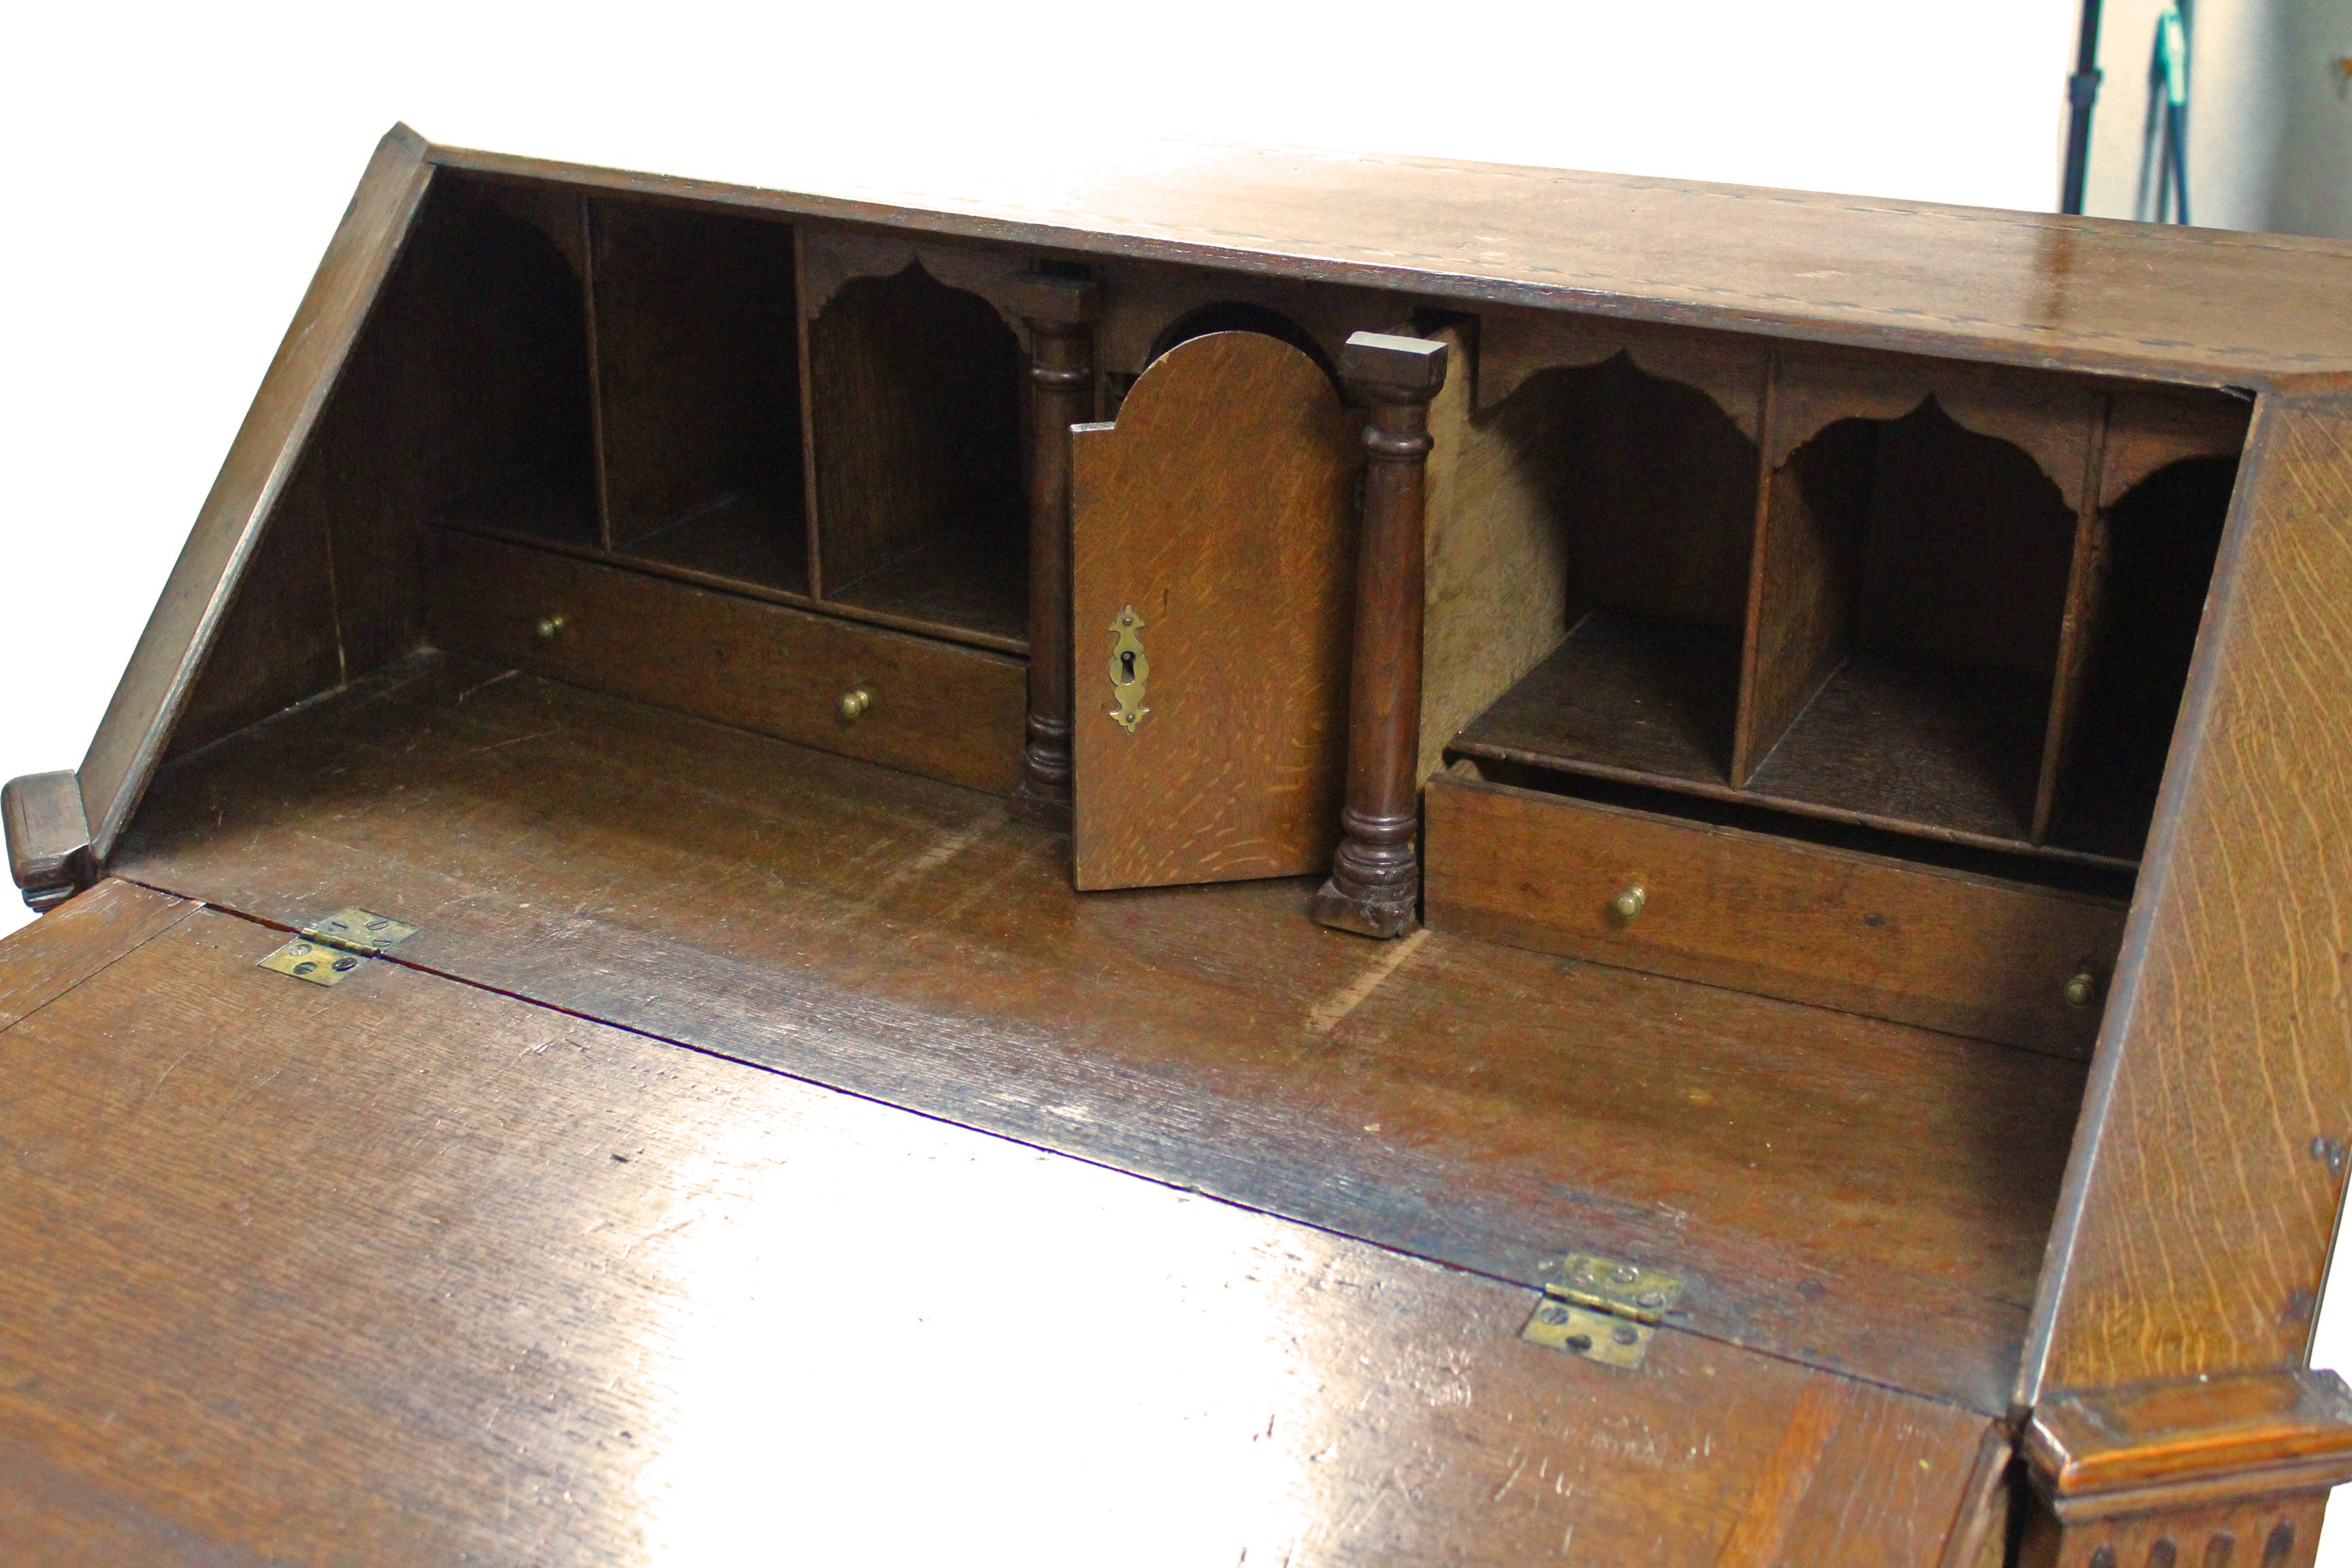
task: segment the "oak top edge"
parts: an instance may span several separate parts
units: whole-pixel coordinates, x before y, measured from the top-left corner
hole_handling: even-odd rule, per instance
[[[629,195],[929,232],[946,237],[1198,266],[1412,292],[1430,300],[1554,310],[2032,367],[2250,389],[2352,373],[2352,243],[1610,174],[1285,147],[1167,141],[1137,145],[1119,162],[1025,170],[1007,165],[952,194],[845,184],[831,192],[786,190],[431,145],[429,161],[469,173],[548,180]]]
[[[2332,1373],[2302,1371],[2245,1373],[2058,1394],[2036,1409],[2025,1433],[2025,1449],[2061,1497],[2156,1484],[2189,1475],[2216,1475],[2301,1464],[2332,1464],[2352,1476],[2352,1395]]]

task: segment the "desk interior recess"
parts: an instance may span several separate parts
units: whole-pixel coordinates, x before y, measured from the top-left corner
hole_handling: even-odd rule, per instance
[[[1505,765],[1514,781],[1574,793],[1592,779],[1882,832],[1887,853],[1935,856],[1926,840],[1990,851],[2022,879],[2066,879],[2057,862],[2121,873],[2105,886],[2124,891],[2146,835],[2243,444],[2250,404],[2239,395],[1568,317],[1492,314],[1478,323],[1474,384],[1449,388],[1434,416],[1426,692],[1421,743],[1424,775],[1455,757]]]
[[[1098,412],[1172,345],[1216,331],[1278,336],[1328,370],[1349,331],[1378,328],[1448,338],[1457,366],[1433,410],[1423,769],[1467,758],[1537,800],[1602,800],[1796,846],[1845,831],[1878,858],[1948,869],[2121,908],[2146,816],[2111,781],[2155,782],[2180,670],[2111,651],[2155,647],[2184,667],[2244,423],[2235,397],[1552,314],[1453,314],[1401,295],[1153,262],[1094,260],[444,171],[296,473],[258,574],[328,586],[241,599],[225,650],[323,604],[328,653],[272,687],[243,672],[287,663],[216,653],[122,867],[161,886],[291,922],[310,889],[440,924],[469,977],[1526,1283],[1553,1252],[1580,1247],[1671,1263],[1693,1280],[1685,1328],[1995,1412],[2004,1405],[2080,1095],[2091,1012],[2055,1031],[1864,986],[1810,992],[1524,938],[1525,922],[1440,928],[1385,953],[1313,929],[1290,882],[1080,898],[1060,840],[1013,828],[992,802],[1020,777],[1025,636],[1028,288],[1088,272]],[[508,904],[582,911],[536,959],[497,936]],[[643,993],[594,977],[656,962],[662,942],[699,956]],[[341,679],[343,694],[239,731]],[[323,838],[288,815],[325,810],[341,826]],[[908,1043],[918,1034],[957,1040],[951,1062]],[[1106,973],[1152,975],[1110,1005]],[[488,843],[529,844],[512,862],[477,861]]]

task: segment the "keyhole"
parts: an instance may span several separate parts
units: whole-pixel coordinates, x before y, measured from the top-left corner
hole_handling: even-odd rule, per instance
[[[1120,684],[1131,684],[1135,679],[1135,653],[1131,651],[1122,651],[1119,656],[1121,667]]]

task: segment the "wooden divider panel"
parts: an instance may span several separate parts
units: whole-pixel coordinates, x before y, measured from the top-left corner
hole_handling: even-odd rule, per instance
[[[1706,394],[1751,441],[1761,439],[1764,388],[1769,350],[1763,342],[1700,329],[1674,328],[1621,320],[1556,313],[1494,311],[1480,318],[1474,394],[1481,416],[1509,399],[1532,375],[1544,369],[1597,364],[1622,353],[1649,375],[1690,385]]]
[[[1297,875],[1327,866],[1336,837],[1345,762],[1358,427],[1321,370],[1303,353],[1264,334],[1228,331],[1190,341],[1158,360],[1128,396],[1116,424],[1076,426],[1073,449],[1076,876],[1082,889]]]
[[[2000,844],[2032,842],[2086,495],[2090,494],[2100,400],[2081,383],[1902,360],[1790,355],[1777,362],[1771,386],[1739,716],[1732,752],[1735,784]]]
[[[1763,459],[1768,468],[1780,469],[1798,448],[1837,421],[1853,418],[1885,421],[1901,418],[1931,396],[1957,424],[2022,447],[2060,489],[2070,508],[2080,507],[2090,478],[2090,440],[2098,398],[2091,384],[2078,379],[1912,356],[1849,354],[1813,351],[1781,354],[1777,358]]]
[[[593,202],[593,296],[601,480],[612,546],[792,592],[807,589],[792,229],[776,222],[620,202]]]
[[[1730,773],[1734,785],[1745,785],[1832,671],[1850,630],[1868,496],[1866,476],[1852,462],[1827,461],[1819,474],[1769,460],[1780,440],[1783,368],[1776,364],[1767,403],[1766,465],[1759,484],[1750,595],[1747,608],[1740,690]],[[1851,428],[1828,434],[1830,443],[1848,444],[1860,433]],[[1799,388],[1800,414],[1806,413],[1804,389]]]
[[[815,474],[819,567],[824,597],[850,605],[1007,637],[1026,637],[1027,515],[1021,438],[1021,343],[988,299],[935,279],[918,258],[892,276],[851,278],[805,324],[810,364],[809,409]]]
[[[2230,484],[2245,438],[2249,405],[2225,393],[2195,393],[2151,387],[2116,393],[2108,399],[2101,420],[2096,483],[2084,503],[2032,827],[2036,843],[2059,837],[2125,856],[2137,855],[2188,665],[2189,647],[2206,595]],[[2116,581],[2119,527],[2124,531],[2121,583]]]

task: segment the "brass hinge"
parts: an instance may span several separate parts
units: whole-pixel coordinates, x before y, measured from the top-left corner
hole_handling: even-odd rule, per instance
[[[1638,1265],[1587,1254],[1574,1254],[1542,1266],[1552,1276],[1521,1334],[1524,1339],[1623,1369],[1639,1367],[1658,1325],[1678,1299],[1684,1283],[1680,1278]]]
[[[298,935],[259,961],[257,965],[320,985],[333,986],[358,967],[361,959],[380,953],[415,934],[418,928],[356,908],[345,908],[314,926],[301,927]]]

